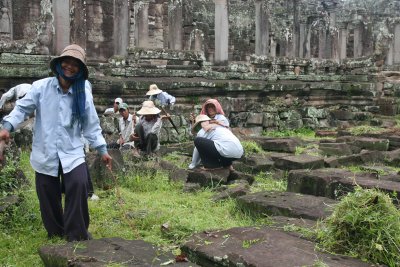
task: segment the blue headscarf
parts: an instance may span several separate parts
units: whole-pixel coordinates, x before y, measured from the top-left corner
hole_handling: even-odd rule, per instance
[[[75,122],[79,122],[82,126],[84,122],[85,116],[85,104],[86,100],[85,87],[85,81],[83,68],[81,65],[78,73],[71,77],[66,77],[63,72],[61,66],[61,59],[56,64],[56,70],[59,76],[68,81],[72,82],[73,101],[72,108],[72,119],[71,124],[72,126]]]

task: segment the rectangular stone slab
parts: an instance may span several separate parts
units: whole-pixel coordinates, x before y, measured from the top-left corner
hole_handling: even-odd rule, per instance
[[[343,256],[339,256],[322,253],[317,251],[313,242],[293,236],[287,233],[268,228],[250,227],[238,227],[222,231],[210,232],[202,233],[193,235],[187,243],[181,248],[189,257],[193,261],[202,266],[210,267],[213,266],[242,266],[275,267],[312,266],[315,264],[323,262],[330,267],[362,267],[373,266],[359,260]]]

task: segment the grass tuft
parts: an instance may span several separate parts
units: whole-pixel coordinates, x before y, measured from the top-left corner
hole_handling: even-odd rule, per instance
[[[348,255],[370,261],[374,263],[385,264],[388,266],[400,266],[400,211],[393,205],[392,200],[389,196],[375,189],[367,189],[357,188],[354,192],[349,194],[341,200],[339,204],[334,208],[334,213],[318,225],[317,234],[320,247],[325,250],[336,253]]]

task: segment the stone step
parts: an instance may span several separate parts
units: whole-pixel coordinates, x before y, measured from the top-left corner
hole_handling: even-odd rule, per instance
[[[234,161],[233,164],[235,170],[252,173],[255,174],[261,172],[269,171],[273,169],[274,163],[269,156],[259,155],[256,155],[252,156],[246,157],[239,161]]]
[[[348,192],[353,191],[355,186],[360,186],[364,188],[376,188],[382,191],[390,194],[395,193],[398,199],[400,199],[400,175],[394,176],[395,175],[381,176],[381,177],[376,173],[370,173],[366,172],[358,173],[354,173],[346,170],[333,168],[325,168],[327,169],[309,170],[293,170],[288,173],[288,185],[287,190],[292,192],[317,196],[321,196],[333,199],[336,199],[343,195],[347,194]]]
[[[261,146],[263,150],[269,151],[284,152],[293,153],[296,151],[296,147],[300,145],[301,145],[301,140],[297,138],[277,138],[259,137],[255,137],[250,139],[254,141]]]
[[[151,244],[142,240],[127,240],[118,237],[106,238],[76,242],[70,242],[63,245],[50,245],[39,248],[39,254],[45,266],[52,267],[79,266],[83,267],[96,266],[158,266],[164,265],[171,266],[178,266],[185,267],[198,265],[188,262],[175,262],[175,256],[171,253],[165,252]]]
[[[240,206],[244,208],[254,215],[262,215],[264,214],[276,216],[282,216],[315,220],[329,216],[331,213],[331,206],[337,203],[337,201],[328,198],[309,195],[304,195],[291,192],[259,192],[238,197],[237,200]]]
[[[275,167],[279,169],[285,170],[306,169],[314,169],[323,168],[325,163],[324,162],[324,158],[305,154],[300,154],[302,155],[296,155],[283,157],[275,160]]]
[[[204,170],[200,168],[199,169],[189,170],[188,175],[187,182],[191,183],[195,183],[199,184],[204,187],[215,187],[227,184],[232,181],[243,180],[247,181],[251,185],[254,181],[254,176],[250,175],[237,171],[231,171],[225,168],[212,170]]]
[[[294,236],[289,233],[266,227],[239,227],[221,231],[206,232],[193,235],[189,240],[181,249],[188,257],[199,265],[208,267],[215,266],[246,266],[269,267],[317,266],[318,263],[322,263],[326,266],[335,267],[367,267],[372,265],[353,258],[342,256],[337,256],[321,252],[315,249],[315,244],[311,241]]]
[[[386,157],[390,151],[383,152],[381,151],[361,151],[361,153],[351,155],[336,157],[325,158],[325,165],[326,167],[335,168],[342,166],[347,166],[364,164],[371,163],[380,163],[385,161],[389,158]]]
[[[349,145],[345,143],[338,143],[334,142],[336,143],[321,143],[319,144],[319,148],[324,155],[331,156],[338,156],[349,155],[353,154],[353,152]]]
[[[389,140],[386,138],[367,137],[361,136],[348,136],[344,135],[346,136],[341,136],[336,139],[337,143],[344,142],[358,147],[361,149],[373,150],[382,151],[387,151],[389,147]]]

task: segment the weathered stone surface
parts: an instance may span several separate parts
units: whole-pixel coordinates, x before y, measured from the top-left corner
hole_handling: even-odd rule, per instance
[[[234,160],[233,165],[236,170],[253,173],[257,173],[263,171],[268,171],[272,169],[274,165],[274,163],[269,156],[265,156],[261,154],[262,155],[257,155],[246,157],[239,161],[235,161]]]
[[[384,154],[383,152],[384,162],[390,165],[394,166],[398,166],[400,163],[400,149],[396,149],[396,150],[384,152]]]
[[[275,267],[312,266],[318,261],[332,267],[366,267],[371,265],[358,260],[342,256],[338,256],[322,253],[316,250],[313,242],[296,237],[288,233],[279,231],[264,227],[239,227],[221,231],[194,234],[190,239],[181,249],[190,257],[188,258],[203,266],[242,266]]]
[[[316,130],[315,133],[316,136],[319,137],[333,137],[337,136],[337,132],[336,131],[324,130]]]
[[[322,196],[335,199],[349,192],[354,190],[354,187],[359,186],[366,188],[376,188],[388,193],[395,193],[400,200],[400,183],[390,180],[378,179],[377,173],[354,173],[341,169],[336,169],[333,168],[329,169],[321,169],[308,171],[304,170],[294,170],[289,172],[288,179],[288,184],[287,191],[318,196]]]
[[[109,155],[113,158],[112,165],[112,172],[105,166],[97,152],[91,152],[86,155],[89,170],[93,184],[100,188],[107,189],[114,187],[115,183],[116,175],[123,170],[124,166],[124,161],[120,150],[116,149],[109,149],[108,151]]]
[[[236,198],[240,196],[246,195],[249,191],[250,187],[248,182],[244,180],[238,180],[240,181],[232,184],[229,184],[223,191],[213,196],[212,199],[214,201],[218,201],[230,198]]]
[[[238,203],[248,211],[253,214],[259,215],[266,214],[276,216],[282,216],[300,218],[315,220],[327,217],[331,214],[331,208],[336,202],[331,199],[309,195],[305,195],[289,192],[259,192],[257,193],[249,194],[238,198]]]
[[[264,150],[268,151],[285,152],[294,153],[296,149],[296,146],[300,145],[301,141],[297,138],[274,138],[262,137],[258,137],[256,138],[252,138],[252,140],[258,143]]]
[[[319,145],[319,149],[321,150],[324,155],[331,156],[336,156],[349,155],[353,153],[349,146],[347,144],[343,143],[320,143]]]
[[[167,253],[142,240],[127,240],[116,237],[111,238],[105,238],[94,240],[67,243],[63,245],[55,245],[40,247],[39,254],[45,266],[52,267],[78,266],[87,267],[116,265],[131,266],[159,266],[168,262],[168,266],[198,266],[188,262],[174,262],[175,256],[171,253]]]
[[[244,181],[251,185],[253,184],[254,180],[254,176],[249,174],[244,173],[236,170],[231,170],[228,177],[228,183],[233,183],[237,181]]]
[[[357,154],[350,155],[338,157],[336,159],[337,166],[347,166],[363,164],[370,163],[377,163],[381,162],[385,160],[383,152],[377,151],[361,151],[361,153]],[[331,167],[333,166],[329,165],[327,165]]]
[[[362,149],[372,150],[383,151],[387,151],[389,147],[389,140],[387,139],[370,138],[366,137],[359,137],[354,141],[354,145],[359,147]]]
[[[324,166],[324,159],[321,157],[304,154],[300,154],[302,155],[297,155],[289,156],[281,158],[275,160],[275,167],[279,169],[287,170],[302,169],[314,169],[323,168]]]
[[[186,182],[188,178],[189,172],[188,170],[177,168],[178,169],[174,169],[169,172],[169,180],[172,181],[179,181]]]
[[[209,171],[200,169],[196,169],[194,170],[190,170],[189,172],[187,181],[191,183],[197,183],[203,186],[209,186],[214,187],[218,186],[222,184],[227,184],[229,175],[230,175],[230,171],[227,169],[221,169]]]
[[[20,201],[22,199],[16,195],[11,195],[4,197],[0,199],[0,214],[4,212],[10,207],[17,205]]]

